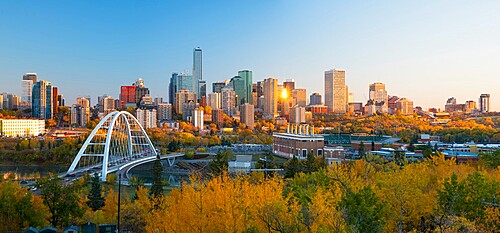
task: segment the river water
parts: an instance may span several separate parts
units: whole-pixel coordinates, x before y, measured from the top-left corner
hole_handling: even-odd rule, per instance
[[[65,165],[22,165],[4,164],[0,164],[0,177],[3,177],[3,179],[29,180],[37,179],[44,176],[48,175],[50,173],[58,174],[66,171],[69,166]]]

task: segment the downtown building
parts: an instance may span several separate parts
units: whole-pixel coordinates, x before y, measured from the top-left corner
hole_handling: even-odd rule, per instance
[[[252,105],[248,103],[245,103],[240,106],[240,119],[241,123],[244,123],[248,128],[253,129],[254,127],[254,105]]]
[[[231,117],[236,114],[237,95],[235,91],[231,88],[230,87],[226,87],[221,90],[221,100],[222,98],[221,108],[225,113],[226,114]]]
[[[345,70],[332,69],[334,70],[325,71],[325,104],[328,108],[328,111],[337,114],[345,114],[347,107],[347,99],[346,95],[347,89],[345,83]]]
[[[277,116],[278,114],[278,80],[274,78],[269,78],[264,80],[263,87],[263,108],[265,117],[269,118],[273,118]]]
[[[136,110],[136,117],[139,123],[144,129],[151,128],[156,128],[157,126],[157,120],[156,115],[157,117],[157,113],[156,109],[142,109],[140,108]]]
[[[324,137],[320,135],[314,135],[314,127],[310,127],[309,125],[289,124],[286,133],[273,133],[273,152],[277,155],[286,158],[293,158],[294,156],[300,159],[306,159],[308,154],[316,156],[322,156],[324,148]]]
[[[24,73],[21,83],[22,92],[20,106],[24,108],[30,108],[32,104],[32,90],[33,86],[37,81],[38,78],[36,73],[26,73],[25,75]]]
[[[45,80],[40,80],[33,85],[32,92],[32,117],[42,119],[52,119],[53,107],[52,109],[53,104],[52,85],[51,83]]]
[[[73,104],[70,109],[70,125],[74,127],[86,127],[87,124],[90,120],[91,113],[90,112],[90,102],[88,98],[84,97],[78,97],[76,100],[76,104]]]
[[[388,97],[385,84],[378,82],[374,83],[369,85],[369,98],[375,106],[375,111],[379,113],[387,113],[389,112]]]

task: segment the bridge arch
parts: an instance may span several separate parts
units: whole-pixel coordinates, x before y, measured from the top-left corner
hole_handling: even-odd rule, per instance
[[[101,170],[101,180],[105,182],[107,173],[117,170],[123,164],[140,157],[156,156],[157,153],[154,147],[144,129],[135,117],[127,111],[114,111],[105,116],[93,130],[86,140],[73,161],[66,174],[73,174],[80,171],[85,172],[96,170]]]

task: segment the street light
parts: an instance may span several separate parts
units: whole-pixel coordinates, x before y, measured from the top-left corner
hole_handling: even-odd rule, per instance
[[[118,192],[119,190],[118,195],[118,212],[117,217],[118,219],[117,224],[117,228],[116,232],[120,232],[120,216],[121,200],[121,173],[119,173],[118,178],[119,176],[118,181],[119,187]]]

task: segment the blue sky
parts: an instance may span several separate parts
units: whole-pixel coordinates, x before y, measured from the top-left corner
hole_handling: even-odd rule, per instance
[[[319,92],[323,95],[325,70],[337,68],[346,70],[346,81],[356,100],[365,102],[368,95],[368,84],[378,81],[386,83],[389,94],[407,97],[425,108],[433,106],[443,108],[447,98],[454,96],[460,102],[477,99],[481,93],[491,93],[492,110],[500,111],[500,7],[500,1],[258,1],[0,1],[0,92],[20,93],[20,81],[25,72],[37,72],[40,79],[48,80],[59,87],[68,104],[74,103],[77,96],[91,95],[94,105],[98,95],[107,94],[117,98],[120,86],[130,84],[141,76],[154,96],[167,96],[170,73],[192,69],[192,48],[199,46],[203,49],[203,75],[209,84],[230,78],[242,69],[254,70],[254,81],[273,76],[282,80],[294,78],[298,87],[307,88],[309,94]]]

